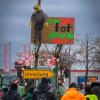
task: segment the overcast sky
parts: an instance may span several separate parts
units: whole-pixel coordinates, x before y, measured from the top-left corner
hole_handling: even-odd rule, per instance
[[[14,51],[18,49],[18,45],[22,43],[29,43],[31,38],[31,34],[29,26],[28,26],[31,15],[33,11],[33,6],[36,4],[37,0],[0,0],[0,43],[9,42],[13,43],[12,44],[12,51],[10,52],[16,52]],[[95,36],[100,36],[100,0],[42,0],[42,9],[46,12],[48,16],[51,16],[56,17],[54,16],[61,17],[75,17],[75,35],[78,34],[83,35],[87,33],[93,34]],[[2,57],[2,49],[0,49],[0,54]],[[13,56],[13,53],[11,53],[11,56]],[[0,60],[0,63],[2,63],[2,60]],[[0,44],[0,48],[2,47]]]

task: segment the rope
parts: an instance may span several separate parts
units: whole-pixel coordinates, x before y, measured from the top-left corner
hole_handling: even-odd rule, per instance
[[[38,0],[38,4],[41,5],[41,0]]]

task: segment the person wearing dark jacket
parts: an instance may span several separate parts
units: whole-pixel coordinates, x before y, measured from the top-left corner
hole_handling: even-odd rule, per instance
[[[8,92],[8,88],[6,87],[4,88],[3,89],[3,93],[6,94]]]
[[[33,93],[32,100],[56,100],[56,96],[55,95],[54,90],[51,84],[49,84],[49,80],[47,78],[43,78],[41,81],[40,85],[35,89]]]
[[[25,100],[31,100],[32,98],[34,88],[30,88],[25,98]]]
[[[94,86],[91,90],[94,95],[97,95],[95,96],[99,99],[97,100],[100,100],[100,87],[98,86]]]
[[[86,96],[86,100],[99,100],[96,94],[96,92],[95,88],[90,87],[92,86],[88,86],[85,88],[86,94],[85,98]]]
[[[41,38],[42,34],[42,30],[44,25],[44,23],[47,27],[48,25],[46,21],[48,17],[47,16],[43,11],[40,6],[40,4],[39,6],[38,4],[34,6],[34,13],[32,14],[30,23],[32,27],[33,29],[34,27],[34,41],[35,45],[37,42],[41,43],[41,40],[42,36]],[[34,23],[34,26],[32,26],[32,23]],[[33,33],[32,32],[32,34],[33,34]]]
[[[100,100],[100,82],[93,82],[91,85],[91,86],[95,92],[96,96],[97,94],[98,100]]]
[[[11,83],[11,86],[8,92],[4,95],[3,100],[20,100],[20,96],[17,91],[17,85],[13,83],[12,85]]]

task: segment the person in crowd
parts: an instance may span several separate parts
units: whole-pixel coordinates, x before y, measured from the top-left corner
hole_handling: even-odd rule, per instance
[[[95,91],[96,96],[97,94],[98,100],[100,100],[100,82],[93,82],[91,85],[91,86]]]
[[[94,86],[96,87],[92,87],[94,88],[92,89],[94,94],[98,97],[98,100],[100,100],[100,86]]]
[[[8,88],[6,87],[2,89],[4,90],[3,91],[4,95],[8,92]]]
[[[64,81],[59,81],[59,85],[58,90],[60,91],[58,91],[60,95],[60,97],[62,97],[66,90],[64,87],[63,82]]]
[[[27,94],[24,94],[21,98],[21,100],[27,100],[25,99],[27,96]],[[31,99],[30,98],[30,100],[31,100]]]
[[[79,84],[79,88],[81,93],[84,94],[85,94],[85,90],[83,84]]]
[[[80,92],[77,85],[76,86],[76,82],[75,84],[74,82],[70,84],[69,88],[62,97],[61,100],[86,100],[85,96],[82,94]]]
[[[96,94],[97,89],[96,91],[95,87],[92,88],[91,86],[87,86],[85,90],[86,92],[86,100],[98,100],[98,98]]]
[[[91,93],[91,86],[86,86],[85,89],[85,95],[87,95]]]
[[[31,88],[30,88],[25,98],[25,100],[32,100],[33,90],[35,89]]]
[[[33,97],[32,95],[32,100],[56,100],[56,97],[54,92],[52,88],[53,88],[52,85],[48,85],[50,84],[48,79],[47,78],[43,78],[41,81],[41,82],[35,90],[34,88]]]
[[[4,95],[4,93],[2,89],[0,89],[0,100],[2,100],[2,98]]]
[[[21,98],[25,93],[25,88],[24,84],[20,82],[18,86],[18,89],[17,90],[20,95]]]
[[[18,92],[17,91],[17,85],[13,83],[12,83],[8,92],[4,95],[3,100],[20,100],[20,96]]]

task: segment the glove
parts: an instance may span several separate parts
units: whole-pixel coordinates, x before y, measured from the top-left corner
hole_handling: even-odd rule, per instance
[[[50,25],[46,22],[45,25],[47,27]]]

